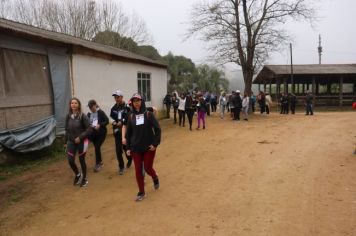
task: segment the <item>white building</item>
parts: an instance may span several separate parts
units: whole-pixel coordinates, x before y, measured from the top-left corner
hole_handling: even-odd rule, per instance
[[[127,101],[134,92],[139,92],[146,98],[148,106],[155,106],[159,111],[163,109],[162,101],[167,91],[167,65],[129,52],[67,35],[45,30],[0,18],[0,151],[2,146],[16,151],[25,152],[39,149],[52,143],[55,136],[64,133],[64,118],[68,111],[70,98],[74,96],[80,98],[85,111],[89,111],[86,106],[89,99],[95,99],[104,111],[109,115],[110,109],[114,103],[112,92],[117,89],[122,90]]]

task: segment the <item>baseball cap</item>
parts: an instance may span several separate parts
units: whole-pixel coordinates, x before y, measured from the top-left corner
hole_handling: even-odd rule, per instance
[[[119,96],[123,97],[123,95],[122,91],[118,90],[117,90],[113,92],[112,95],[113,96]]]
[[[240,93],[240,90],[236,90],[236,93]]]
[[[133,100],[135,98],[142,100],[142,96],[138,93],[137,93],[133,94],[133,95],[130,100]]]

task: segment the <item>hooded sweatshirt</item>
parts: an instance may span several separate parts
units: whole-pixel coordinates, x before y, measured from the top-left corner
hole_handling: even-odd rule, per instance
[[[149,150],[149,146],[152,145],[156,147],[160,144],[161,134],[161,129],[157,120],[154,116],[155,115],[147,110],[143,101],[139,112],[137,112],[134,108],[128,119],[127,126],[126,138],[127,142],[127,149],[136,152],[141,152],[139,153],[145,152]]]
[[[79,115],[69,114],[66,116],[65,127],[65,143],[67,143],[67,141],[74,142],[75,138],[79,137],[82,142],[85,138],[87,138],[91,133],[91,128],[90,126],[88,117],[83,113]]]

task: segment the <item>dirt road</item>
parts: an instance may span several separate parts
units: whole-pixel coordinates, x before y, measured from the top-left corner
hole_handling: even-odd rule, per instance
[[[51,166],[46,170],[27,174],[19,178],[28,195],[0,213],[0,235],[225,235],[356,235],[356,157],[353,153],[356,137],[356,112],[344,112],[340,113],[318,113],[314,116],[307,117],[302,114],[284,116],[277,114],[266,116],[255,115],[247,122],[233,122],[228,119],[220,120],[216,114],[207,119],[207,129],[198,131],[179,127],[166,120],[161,122],[163,137],[156,157],[155,166],[161,181],[161,189],[154,191],[150,178],[146,178],[147,198],[138,204],[134,200],[137,190],[133,167],[122,176],[117,175],[117,162],[114,154],[113,141],[111,135],[105,142],[103,155],[105,164],[102,172],[96,173],[91,172],[94,161],[91,147],[88,162],[90,167],[88,187],[82,188],[71,186],[73,175],[65,160]]]

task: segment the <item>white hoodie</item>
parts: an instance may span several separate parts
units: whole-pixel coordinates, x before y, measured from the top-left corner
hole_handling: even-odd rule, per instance
[[[249,105],[249,97],[245,97],[244,99],[243,97],[242,103],[242,107],[248,107]]]
[[[186,97],[184,100],[180,98],[179,103],[178,110],[180,110],[184,111],[185,109]]]

